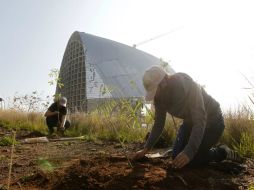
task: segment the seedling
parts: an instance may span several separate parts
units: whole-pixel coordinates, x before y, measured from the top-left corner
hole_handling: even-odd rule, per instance
[[[38,166],[43,172],[48,173],[52,173],[54,171],[55,167],[54,165],[50,163],[47,159],[43,158],[39,158],[38,161]]]

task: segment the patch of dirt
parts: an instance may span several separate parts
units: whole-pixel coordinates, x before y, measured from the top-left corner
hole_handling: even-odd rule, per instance
[[[11,135],[11,131],[3,127],[4,126],[0,124],[0,137],[3,137],[7,135]]]
[[[222,189],[220,190],[233,189],[246,188],[249,184],[244,184],[241,178],[236,176],[223,173],[208,169],[185,169],[177,171],[171,168],[171,161],[158,159],[133,163],[133,167],[130,167],[124,158],[126,157],[120,157],[119,161],[114,158],[112,162],[112,157],[107,157],[101,158],[95,157],[89,158],[80,160],[65,170],[65,172],[57,182],[52,184],[52,189],[67,190],[71,189],[75,190],[84,189],[101,189],[116,190],[121,189],[125,190],[130,189],[135,189],[139,190],[144,189],[160,190],[167,189],[183,190],[194,189]]]
[[[42,137],[46,135],[38,131],[34,131],[32,132],[27,130],[21,129],[23,130],[19,130],[17,133],[16,138],[18,140],[28,138]],[[12,134],[11,130],[4,127],[0,125],[0,137],[3,136],[7,136],[5,135],[11,136]]]
[[[37,131],[30,132],[26,131],[20,131],[18,136],[17,137],[18,140],[28,138],[42,137],[46,135],[42,133]]]
[[[252,183],[254,183],[254,163],[249,160],[245,163],[248,169],[236,174],[223,170],[223,167],[234,167],[233,163],[225,163],[217,167],[212,166],[200,169],[189,169],[175,170],[171,168],[171,159],[145,159],[129,164],[123,153],[123,149],[115,143],[72,141],[70,142],[52,142],[44,144],[21,144],[16,146],[14,152],[13,165],[11,179],[11,189],[29,189],[48,190],[53,189],[58,190],[113,189],[122,190],[133,189],[139,190],[144,189],[159,190],[168,189],[183,190],[196,189],[200,190],[207,189],[219,189],[223,190],[230,189],[236,190],[245,189]],[[11,147],[0,147],[0,186],[7,186],[8,176],[8,167],[11,151]],[[139,149],[140,144],[127,144],[127,150],[129,154]],[[38,161],[43,160],[42,164]]]

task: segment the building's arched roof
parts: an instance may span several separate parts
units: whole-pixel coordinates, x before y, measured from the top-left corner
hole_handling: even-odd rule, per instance
[[[75,31],[72,35],[67,45],[64,55],[60,71],[60,77],[63,79],[64,87],[61,91],[70,101],[71,107],[82,107],[84,102],[89,105],[89,100],[107,98],[121,98],[142,97],[146,94],[142,84],[142,78],[145,70],[153,65],[158,65],[162,63],[161,60],[149,54],[130,46],[117,42],[82,32]],[[174,73],[173,69],[168,66],[167,68],[169,73]],[[86,106],[85,110],[89,110],[88,106]]]
[[[153,65],[157,65],[161,63],[161,60],[149,54],[137,49],[133,47],[128,46],[121,43],[82,32],[78,32],[85,48],[86,60],[94,65],[96,70],[105,84],[106,85],[112,87],[113,89],[111,93],[113,97],[123,96],[128,97],[139,97],[144,95],[144,89],[142,83],[142,77],[144,72],[149,66]],[[174,72],[171,68],[169,72]],[[118,88],[114,91],[114,88]]]

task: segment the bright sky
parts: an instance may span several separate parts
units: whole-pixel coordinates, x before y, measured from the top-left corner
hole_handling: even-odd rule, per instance
[[[244,74],[250,78],[254,76],[254,1],[215,0],[211,1],[202,0],[198,1],[140,0],[55,0],[7,0],[0,0],[0,21],[1,25],[0,36],[0,97],[6,98],[14,95],[15,91],[24,94],[36,90],[45,94],[53,94],[55,88],[48,85],[49,78],[48,74],[52,68],[60,68],[61,61],[70,35],[76,30],[96,35],[117,41],[128,45],[132,45],[169,31],[175,31],[168,35],[137,47],[169,62],[172,67],[178,72],[186,72],[201,84],[206,86],[206,90],[221,103],[223,108],[228,108],[236,105],[246,97],[246,90],[241,89],[248,86],[240,73]]]

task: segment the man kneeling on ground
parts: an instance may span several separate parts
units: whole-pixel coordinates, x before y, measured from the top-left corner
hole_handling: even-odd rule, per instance
[[[53,104],[52,103],[44,115],[46,117],[46,121],[49,131],[49,135],[52,135],[54,132],[54,127],[56,127],[58,132],[60,132],[63,136],[64,131],[70,127],[70,123],[67,119],[66,121],[67,113],[67,99],[64,97],[63,97],[56,99],[56,100]]]
[[[146,98],[147,101],[153,101],[155,106],[155,118],[154,125],[143,149],[135,154],[133,158],[135,159],[139,159],[145,156],[146,154],[153,146],[159,138],[164,128],[166,117],[166,113],[169,113],[173,116],[183,119],[183,123],[180,127],[173,147],[173,151],[172,155],[174,168],[181,168],[185,166],[196,167],[206,166],[209,162],[220,162],[224,160],[228,160],[242,162],[242,159],[238,153],[228,148],[226,145],[216,146],[225,128],[223,116],[220,107],[219,103],[206,92],[203,87],[196,83],[191,77],[186,74],[182,73],[169,74],[162,68],[158,66],[153,66],[144,73],[143,80],[144,87],[147,93]]]

